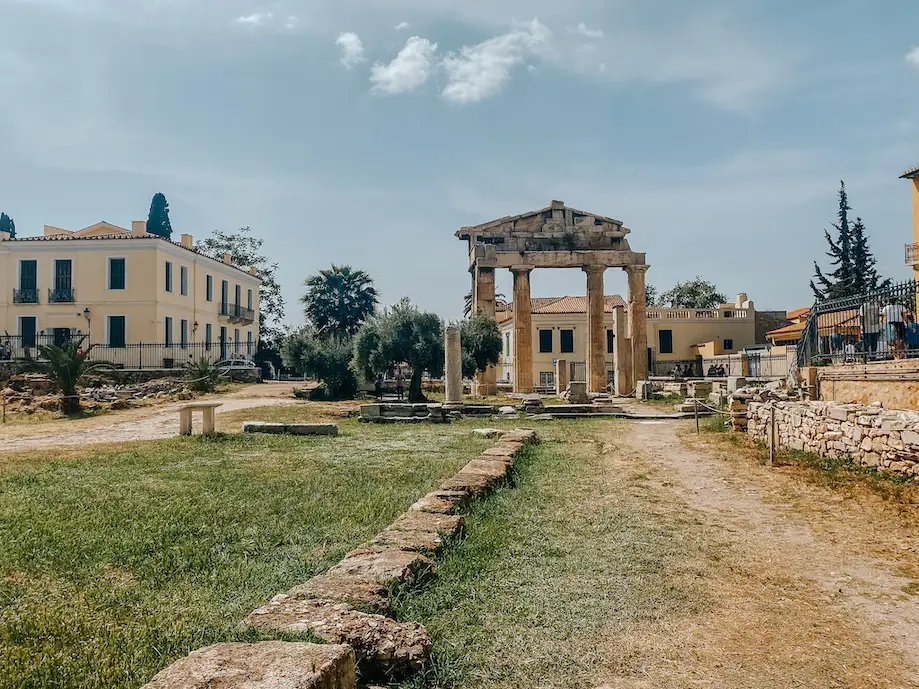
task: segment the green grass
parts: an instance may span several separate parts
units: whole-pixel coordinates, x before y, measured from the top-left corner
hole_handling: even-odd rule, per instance
[[[671,510],[656,508],[657,492],[647,476],[627,462],[614,463],[615,445],[610,442],[612,423],[589,421],[539,426],[544,442],[519,461],[515,489],[502,491],[474,507],[467,517],[467,538],[445,554],[435,582],[417,597],[407,597],[398,602],[400,618],[421,621],[433,635],[435,658],[427,674],[405,687],[477,688],[596,687],[601,676],[639,676],[640,661],[621,649],[616,636],[635,632],[692,614],[706,604],[697,566],[700,549],[697,523],[684,521]]]
[[[487,446],[489,441],[474,439],[466,426],[361,427],[347,420],[340,438],[298,438],[275,436],[218,436],[212,439],[184,438],[58,453],[45,451],[1,459],[0,473],[0,688],[137,688],[173,660],[202,645],[241,637],[236,625],[249,612],[272,596],[323,570],[379,530],[416,499]]]

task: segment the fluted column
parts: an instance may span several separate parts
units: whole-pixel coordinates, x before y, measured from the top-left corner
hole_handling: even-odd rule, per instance
[[[628,336],[627,321],[627,309],[623,306],[616,306],[613,312],[614,346],[615,392],[617,396],[630,396],[634,386],[632,382],[632,349],[631,340]]]
[[[627,267],[630,320],[629,326],[632,345],[632,385],[635,386],[640,381],[648,379],[648,367],[647,316],[647,309],[645,285],[645,273],[649,267],[645,265]]]
[[[474,311],[482,312],[494,319],[496,315],[495,269],[488,267],[476,267],[475,272],[473,301],[474,299]],[[485,371],[478,374],[476,381],[476,394],[481,396],[492,395],[497,392],[497,368],[490,365]]]
[[[514,391],[518,393],[531,393],[533,389],[533,347],[530,285],[530,273],[532,269],[528,267],[521,268],[511,268],[513,278],[514,352]]]
[[[586,360],[588,388],[590,392],[600,393],[606,390],[607,383],[605,350],[606,344],[604,321],[604,266],[584,266],[583,269],[587,276],[588,325],[587,334],[587,353]]]

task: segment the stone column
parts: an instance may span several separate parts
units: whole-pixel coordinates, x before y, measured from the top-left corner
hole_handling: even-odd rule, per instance
[[[568,387],[570,370],[569,363],[566,359],[556,359],[556,374],[555,378],[556,386],[556,397],[560,397],[562,393],[566,391]]]
[[[481,311],[494,320],[496,314],[495,277],[495,269],[490,267],[482,267],[476,266],[473,295],[474,309],[477,312]],[[492,366],[477,375],[476,384],[476,393],[480,396],[494,395],[497,391],[497,368]]]
[[[630,316],[629,330],[632,343],[632,387],[636,385],[638,381],[648,379],[647,309],[645,287],[645,275],[648,265],[626,267],[628,279],[628,289]]]
[[[532,321],[531,312],[530,281],[531,267],[515,267],[511,269],[513,276],[514,349],[515,353],[514,360],[514,391],[518,393],[531,393],[533,389]]]
[[[457,326],[450,326],[446,328],[445,341],[445,406],[449,408],[463,407],[462,366],[462,360],[460,330]]]
[[[614,341],[615,350],[614,355],[615,383],[615,392],[617,396],[629,396],[634,388],[632,380],[632,345],[627,333],[627,323],[626,308],[622,306],[616,306],[613,315]]]
[[[588,325],[587,336],[587,354],[586,359],[588,388],[590,392],[600,393],[606,391],[607,382],[606,367],[606,342],[604,322],[604,266],[584,266],[583,269],[587,276]]]

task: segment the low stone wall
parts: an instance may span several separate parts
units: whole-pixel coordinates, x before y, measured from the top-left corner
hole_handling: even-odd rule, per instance
[[[419,583],[436,572],[435,559],[450,539],[464,532],[463,507],[507,481],[523,448],[537,440],[534,430],[481,430],[477,434],[498,438],[498,442],[441,484],[439,488],[420,499],[375,537],[352,552],[329,570],[276,596],[245,618],[242,626],[269,634],[309,632],[329,646],[289,642],[266,642],[251,644],[220,644],[196,651],[163,670],[143,689],[196,689],[207,686],[281,687],[281,683],[252,681],[269,676],[290,679],[283,686],[323,689],[355,689],[355,663],[362,679],[387,682],[410,676],[422,669],[430,656],[432,643],[422,624],[393,620],[388,597],[402,587],[416,590]]]
[[[844,404],[829,402],[807,402],[787,401],[751,402],[747,404],[747,433],[757,441],[769,443],[771,412],[775,409],[776,439],[777,447],[810,452],[832,459],[850,457],[858,466],[876,467],[879,471],[908,476],[919,475],[919,413],[908,411],[889,411],[876,404],[870,405]]]
[[[879,402],[886,408],[919,410],[919,359],[910,359],[857,364],[834,365],[816,368],[820,400],[864,404]]]

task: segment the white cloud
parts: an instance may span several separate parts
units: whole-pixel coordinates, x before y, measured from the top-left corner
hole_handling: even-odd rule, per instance
[[[596,39],[603,38],[604,34],[603,30],[599,29],[594,30],[587,27],[584,22],[580,22],[577,28],[578,33],[588,38]]]
[[[370,79],[373,84],[372,91],[388,94],[397,94],[413,91],[425,83],[432,73],[434,68],[434,57],[438,46],[427,39],[414,36],[408,39],[404,47],[388,65],[377,63],[373,65]]]
[[[263,24],[272,19],[273,15],[271,12],[263,13],[256,12],[248,15],[238,17],[235,21],[235,23],[253,26],[258,26]]]
[[[404,21],[399,23],[393,28],[397,31],[400,31],[408,29],[411,25],[407,22]]]
[[[298,16],[290,15],[287,19],[285,23],[285,28],[291,30],[297,29],[300,20]]]
[[[341,62],[347,69],[351,69],[365,61],[364,50],[363,44],[357,34],[353,32],[343,32],[339,36],[335,43],[341,48],[342,53]]]
[[[919,46],[913,48],[907,53],[906,57],[906,61],[914,66],[919,67]]]
[[[527,56],[535,54],[551,40],[552,33],[535,18],[532,23],[476,45],[463,47],[459,54],[448,55],[443,62],[449,81],[442,94],[448,100],[459,103],[469,103],[481,101],[500,92],[510,80],[513,69],[524,62]]]

